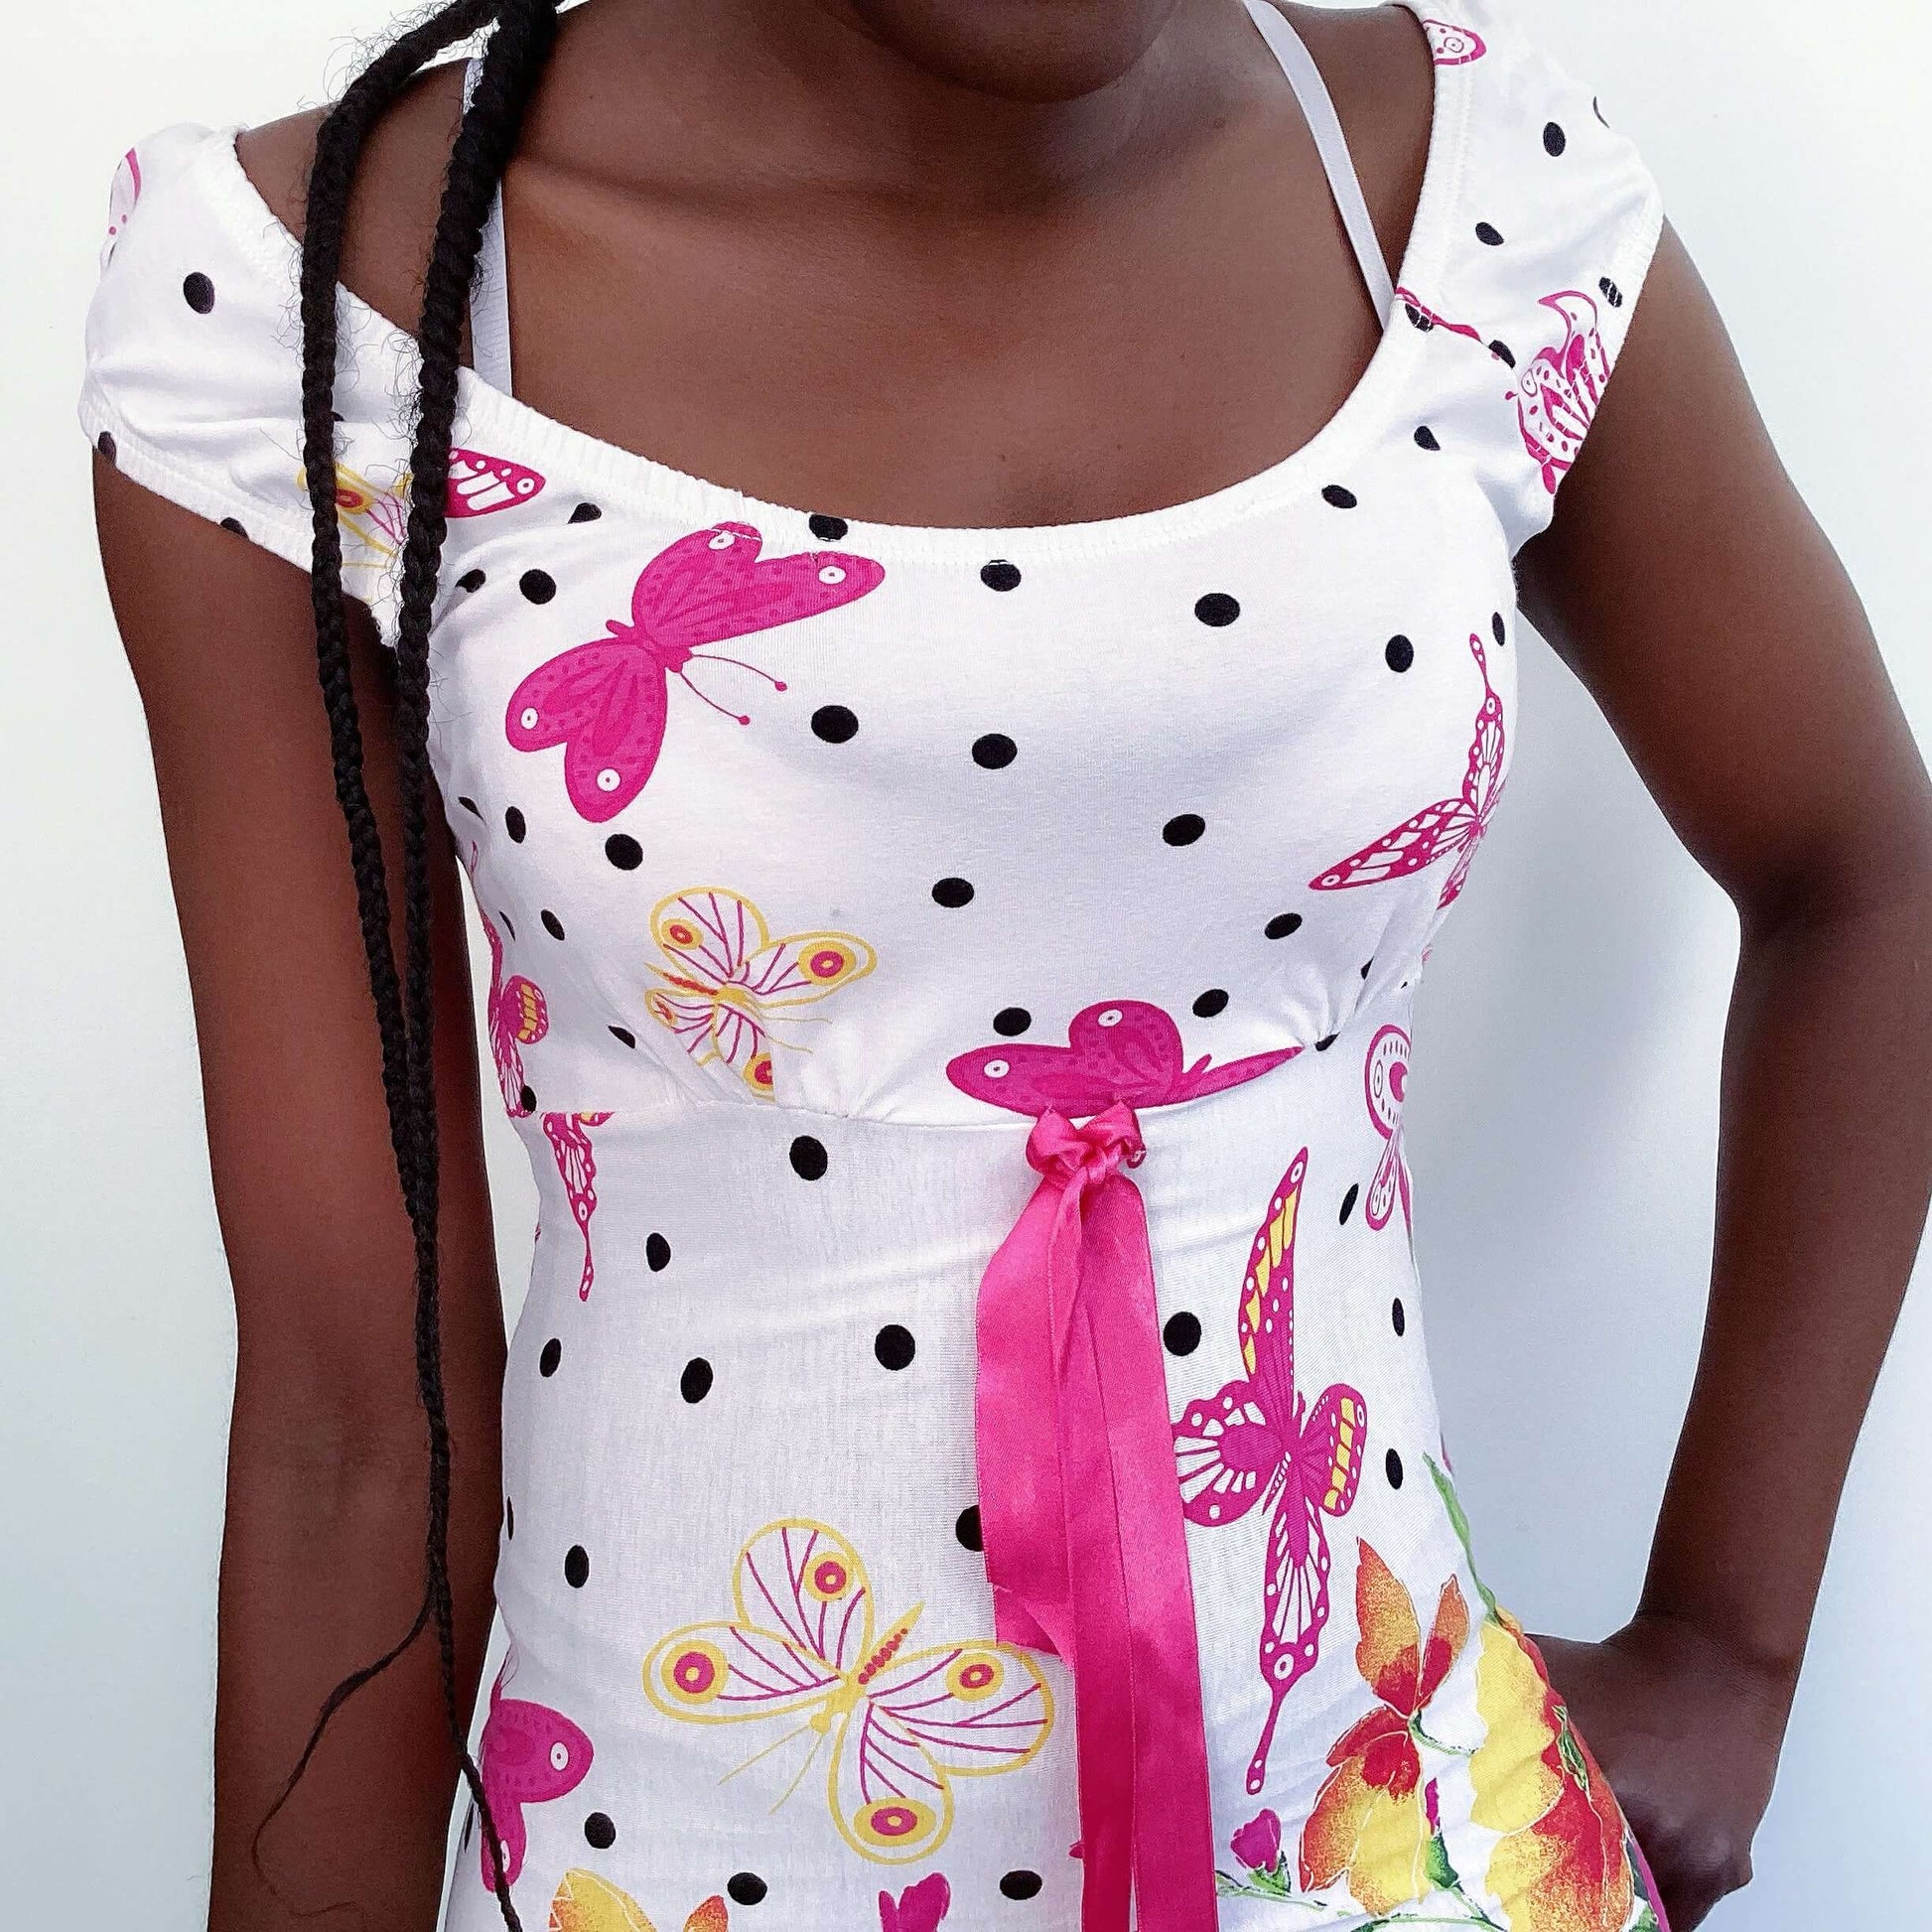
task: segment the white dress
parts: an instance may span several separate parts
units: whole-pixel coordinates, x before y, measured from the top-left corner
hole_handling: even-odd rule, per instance
[[[1657,1922],[1623,1815],[1520,1632],[1472,1570],[1427,1370],[1401,1131],[1416,981],[1504,785],[1516,723],[1514,552],[1546,524],[1619,348],[1661,228],[1658,189],[1632,146],[1492,0],[1424,23],[1436,52],[1436,112],[1419,211],[1399,272],[1384,268],[1320,81],[1281,18],[1254,5],[1316,133],[1387,329],[1361,381],[1310,444],[1248,480],[1172,507],[1084,524],[984,530],[885,525],[758,501],[545,419],[509,395],[496,264],[478,310],[482,373],[465,370],[431,664],[434,767],[493,949],[488,1033],[542,1194],[536,1261],[507,1361],[498,1598],[513,1650],[484,1734],[483,1771],[523,1926],[888,1932],[1488,1925],[1516,1932],[1619,1932]],[[173,126],[130,151],[88,333],[83,426],[127,476],[306,567],[294,244],[239,170],[230,129]],[[348,582],[392,640],[414,345],[346,292],[338,408]],[[475,1833],[448,1911],[455,1932],[500,1923]]]

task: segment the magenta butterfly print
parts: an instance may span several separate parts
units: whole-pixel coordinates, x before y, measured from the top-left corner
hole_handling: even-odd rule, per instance
[[[1486,654],[1479,635],[1471,633],[1468,643],[1483,680],[1483,695],[1477,714],[1460,795],[1431,804],[1310,881],[1311,889],[1327,891],[1369,885],[1412,875],[1449,856],[1455,859],[1438,900],[1439,909],[1449,906],[1461,892],[1474,854],[1500,796],[1504,777],[1505,734],[1502,701],[1488,679]]]
[[[479,1755],[483,1785],[499,1839],[505,1883],[514,1884],[521,1870],[527,1845],[523,1807],[564,1797],[582,1782],[594,1757],[591,1740],[577,1725],[548,1707],[503,1696],[503,1687],[515,1670],[512,1652],[493,1685]],[[486,1888],[494,1889],[494,1871],[489,1846],[481,1846],[483,1879]]]
[[[1486,46],[1480,35],[1470,28],[1433,19],[1425,19],[1421,22],[1431,47],[1435,63],[1439,66],[1460,66],[1476,61],[1486,53]]]
[[[783,1804],[803,1781],[830,1739],[825,1792],[834,1821],[848,1846],[869,1862],[891,1864],[921,1861],[944,1842],[955,1816],[954,1780],[999,1774],[1028,1764],[1045,1743],[1053,1719],[1051,1694],[1035,1663],[1022,1650],[978,1639],[910,1649],[919,1606],[880,1629],[869,1576],[854,1547],[834,1530],[806,1519],[784,1519],[763,1526],[744,1545],[733,1566],[733,1616],[676,1630],[653,1646],[642,1667],[645,1691],[658,1710],[677,1720],[713,1725],[795,1718],[796,1725],[742,1763],[732,1777],[790,1744],[801,1759],[777,1802]]]
[[[758,667],[700,648],[839,609],[872,591],[884,580],[883,566],[871,559],[835,551],[808,552],[760,561],[760,532],[747,524],[725,522],[680,538],[645,565],[634,586],[629,620],[609,620],[608,636],[575,647],[541,665],[518,684],[507,705],[505,730],[511,747],[531,754],[563,746],[565,788],[580,817],[606,822],[634,800],[655,767],[666,724],[669,679],[676,678],[716,711],[726,709],[697,690],[686,668],[695,661],[729,664],[786,688]],[[742,725],[749,717],[726,711]]]
[[[1098,1003],[1078,1013],[1069,1025],[1067,1046],[1001,1043],[958,1055],[948,1063],[947,1077],[955,1087],[975,1098],[1012,1111],[1037,1116],[1051,1109],[1071,1119],[1099,1114],[1117,1101],[1136,1107],[1174,1104],[1245,1084],[1302,1051],[1297,1044],[1213,1067],[1207,1054],[1187,1065],[1178,1028],[1165,1010],[1149,1003],[1129,1000]]]
[[[456,519],[483,515],[532,500],[545,487],[544,476],[513,461],[463,448],[451,449],[445,514]]]
[[[950,1885],[942,1873],[935,1872],[902,1890],[896,1902],[890,1892],[882,1890],[879,1895],[881,1932],[935,1932],[948,1913],[951,1901]]]
[[[1378,1230],[1389,1223],[1399,1198],[1406,1225],[1411,1220],[1411,1183],[1402,1143],[1402,1113],[1408,1077],[1411,1040],[1405,1030],[1387,1023],[1371,1037],[1364,1060],[1364,1087],[1369,1118],[1386,1145],[1366,1197],[1363,1213],[1369,1225]]]
[[[607,1112],[545,1112],[541,1125],[553,1152],[571,1212],[584,1241],[584,1257],[579,1291],[581,1300],[588,1300],[594,1281],[594,1262],[590,1227],[597,1204],[595,1157],[588,1129],[607,1123],[613,1116]]]
[[[1311,1409],[1296,1387],[1294,1348],[1294,1250],[1296,1223],[1310,1155],[1305,1147],[1281,1179],[1254,1242],[1238,1309],[1237,1331],[1246,1378],[1227,1383],[1215,1396],[1189,1404],[1173,1430],[1185,1515],[1195,1525],[1217,1528],[1240,1520],[1259,1504],[1272,1511],[1266,1545],[1259,1668],[1272,1702],[1246,1776],[1250,1794],[1262,1790],[1274,1732],[1287,1692],[1314,1664],[1328,1612],[1329,1552],[1323,1518],[1344,1515],[1355,1498],[1365,1446],[1366,1410],[1362,1396],[1349,1385],[1330,1385]]]
[[[131,148],[123,156],[117,168],[110,188],[108,225],[99,256],[99,268],[104,271],[110,262],[119,238],[137,203],[141,188],[141,170],[137,152]]]
[[[522,974],[503,975],[503,946],[495,925],[479,901],[478,910],[490,952],[490,980],[486,1000],[486,1031],[506,1111],[514,1118],[525,1117],[535,1109],[535,1098],[525,1081],[520,1048],[539,1042],[549,1031],[547,1004],[539,987]],[[476,854],[473,846],[470,868],[474,879]]]

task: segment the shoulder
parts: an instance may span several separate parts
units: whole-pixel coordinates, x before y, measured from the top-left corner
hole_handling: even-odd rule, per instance
[[[431,251],[446,166],[462,115],[464,63],[456,60],[427,69],[399,96],[372,131],[360,161],[345,226],[342,282],[377,313],[400,328],[412,328],[420,306],[423,270]],[[298,238],[306,231],[308,182],[316,139],[326,111],[317,108],[241,131],[235,138],[235,155],[244,174],[281,225]]]

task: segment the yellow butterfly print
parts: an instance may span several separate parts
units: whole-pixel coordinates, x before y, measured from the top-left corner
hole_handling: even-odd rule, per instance
[[[719,888],[694,888],[662,899],[652,912],[649,931],[665,962],[649,969],[664,983],[646,995],[646,1011],[680,1037],[698,1065],[723,1060],[761,1098],[773,1094],[772,1045],[797,1045],[778,1034],[791,1009],[814,1003],[871,972],[878,956],[868,943],[846,932],[812,931],[772,940],[759,907],[738,894]]]
[[[546,1932],[655,1932],[653,1925],[630,1896],[586,1868],[572,1868],[564,1873],[550,1907]],[[722,1896],[714,1895],[703,1901],[685,1920],[683,1932],[728,1932],[728,1909]]]
[[[806,1519],[782,1519],[758,1530],[737,1556],[733,1577],[734,1618],[684,1627],[661,1639],[643,1663],[644,1688],[657,1709],[681,1721],[724,1725],[798,1716],[803,1721],[728,1775],[734,1776],[794,1738],[812,1734],[804,1761],[772,1809],[793,1795],[828,1736],[832,1739],[826,1797],[836,1825],[850,1847],[870,1862],[894,1865],[926,1858],[944,1842],[954,1817],[954,1779],[1010,1772],[1031,1761],[1044,1744],[1054,1720],[1051,1693],[1035,1662],[1021,1650],[978,1639],[910,1651],[906,1644],[921,1611],[917,1605],[879,1633],[869,1576],[852,1545],[834,1530]]]
[[[373,483],[340,461],[336,470],[336,497],[339,521],[374,558],[386,561],[399,556],[407,531],[409,476],[405,473],[387,487]],[[306,467],[296,472],[296,487],[306,493],[308,487]]]

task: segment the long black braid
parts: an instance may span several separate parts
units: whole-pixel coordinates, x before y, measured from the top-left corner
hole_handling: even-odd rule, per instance
[[[335,1712],[430,1629],[435,1631],[450,1737],[483,1827],[500,1911],[511,1932],[522,1932],[502,1867],[501,1844],[468,1739],[468,1714],[459,1701],[448,1550],[452,1454],[442,1372],[438,1259],[438,1143],[433,1061],[428,647],[446,526],[446,500],[464,320],[487,214],[556,36],[559,0],[455,0],[397,37],[352,82],[319,128],[309,181],[301,268],[304,463],[313,520],[312,591],[319,674],[330,726],[336,787],[345,817],[381,1047],[383,1086],[397,1171],[414,1240],[416,1369],[428,1427],[429,1484],[424,1596],[411,1628],[393,1648],[332,1690],[270,1819],[302,1778]],[[350,188],[369,132],[426,62],[494,25],[448,166],[417,333],[420,367],[394,667],[401,801],[404,960],[399,974],[390,939],[390,897],[382,845],[365,783],[362,738],[351,684],[337,494],[334,396],[339,347],[337,292]]]

